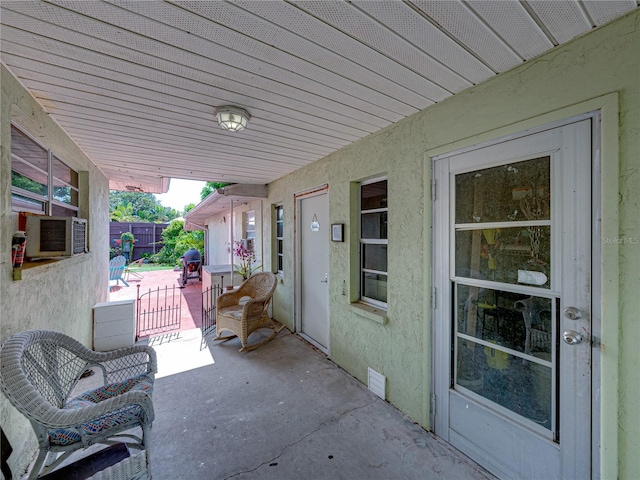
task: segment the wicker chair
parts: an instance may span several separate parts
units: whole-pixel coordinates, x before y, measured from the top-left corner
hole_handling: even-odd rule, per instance
[[[272,340],[284,328],[283,324],[278,326],[268,315],[268,307],[276,287],[276,276],[271,272],[256,273],[247,279],[237,290],[221,294],[217,299],[216,325],[217,333],[215,340],[228,340],[237,336],[240,340],[242,345],[240,352],[252,350]],[[270,328],[274,330],[273,334],[268,338],[256,344],[247,345],[249,335],[256,330],[262,328]],[[235,335],[229,336],[221,336],[222,331],[230,331]]]
[[[157,364],[155,351],[149,346],[136,346],[105,352],[92,351],[68,336],[54,331],[35,330],[22,332],[9,337],[0,348],[0,388],[17,410],[29,419],[39,441],[39,454],[29,476],[32,479],[51,472],[72,453],[93,444],[113,444],[124,439],[131,447],[143,449],[148,446],[149,433],[154,416],[151,396]],[[86,392],[74,398],[69,398],[82,375],[90,368],[101,373],[103,386]],[[135,427],[142,427],[142,437],[124,432]],[[42,468],[48,454],[53,458]]]

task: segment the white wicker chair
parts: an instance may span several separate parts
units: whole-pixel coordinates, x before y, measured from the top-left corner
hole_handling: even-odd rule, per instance
[[[146,450],[142,450],[141,452],[135,455],[128,457],[112,466],[98,472],[85,480],[151,480],[151,475],[149,471],[148,458]]]
[[[105,352],[96,352],[87,348],[69,336],[54,331],[34,330],[19,333],[8,338],[0,348],[0,388],[13,405],[30,420],[39,442],[39,454],[28,478],[33,479],[51,472],[72,453],[93,444],[113,444],[124,439],[132,447],[142,449],[148,447],[149,431],[155,415],[151,397],[157,364],[155,351],[149,346],[136,346]],[[90,367],[102,374],[103,386],[69,399],[70,395],[81,376]],[[135,427],[142,427],[142,437],[123,432]],[[48,453],[57,458],[43,468]]]

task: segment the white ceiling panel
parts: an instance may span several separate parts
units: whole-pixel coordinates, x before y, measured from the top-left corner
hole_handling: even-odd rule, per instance
[[[3,0],[0,4],[0,57],[4,65],[27,87],[42,106],[110,179],[112,187],[162,191],[170,177],[261,184],[270,182],[487,79],[638,7],[636,0],[579,1],[444,0],[200,1]],[[238,134],[224,131],[216,124],[215,107],[232,105],[246,109],[252,116],[247,128]]]
[[[537,15],[546,27],[557,43],[563,43],[568,41],[591,28],[591,23],[584,10],[576,0],[560,0],[556,1],[540,0],[530,0],[528,3],[533,12]]]
[[[445,98],[451,93],[460,91],[471,86],[470,82],[406,41],[394,31],[369,16],[349,3],[340,0],[314,1],[301,0],[294,3],[302,8],[331,25],[356,38],[368,46],[426,78],[432,79],[428,96],[432,101],[440,101]],[[405,26],[405,29],[416,28],[415,24]]]
[[[506,2],[491,0],[469,0],[467,4],[486,24],[494,32],[512,49],[523,59],[530,59],[553,47],[553,44],[519,2]]]
[[[623,15],[629,11],[637,7],[637,2],[633,0],[586,0],[588,1],[581,2],[587,10],[593,21],[593,26],[601,25]]]
[[[367,1],[357,0],[351,3],[396,32],[402,32],[406,40],[438,62],[441,68],[449,69],[472,84],[476,84],[492,76],[492,71],[421,14],[419,10],[411,7],[411,4],[400,2]]]
[[[231,5],[221,2],[179,2],[179,5],[207,18],[230,23],[243,32],[242,27],[252,27],[251,38],[257,40],[251,43],[251,53],[261,58],[272,52],[283,67],[290,71],[300,72],[325,83],[344,88],[360,85],[365,98],[372,100],[381,94],[409,105],[424,105],[423,109],[433,103],[429,96],[429,85],[424,83],[424,78],[406,69],[399,69],[395,62],[389,62],[383,57],[343,32],[338,31],[284,2],[248,2],[240,3],[246,11],[265,9],[269,10],[269,21],[266,19],[256,24],[260,17],[254,16],[255,21],[247,25],[243,21],[248,17],[234,13],[243,11]],[[335,47],[337,42],[343,45],[334,54],[332,49],[325,47],[324,42]],[[289,52],[298,61],[281,64],[289,59],[285,52]],[[286,26],[287,30],[280,29],[275,22],[278,17]],[[357,60],[361,58],[366,67],[362,68]],[[264,42],[273,48],[267,49],[259,42]],[[314,41],[307,40],[302,34],[308,34]],[[389,69],[393,70],[393,74],[388,74]],[[284,34],[274,36],[275,32]],[[297,34],[301,26],[303,30]]]

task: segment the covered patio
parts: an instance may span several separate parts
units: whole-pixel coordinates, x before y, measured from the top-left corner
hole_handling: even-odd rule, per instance
[[[467,478],[483,474],[449,444],[500,478],[634,478],[640,470],[640,408],[638,292],[640,225],[637,220],[640,106],[639,1],[455,1],[123,1],[2,1],[0,121],[0,251],[1,342],[24,330],[55,329],[90,347],[94,338],[93,306],[109,301],[109,189],[161,194],[175,177],[228,184],[190,215],[209,243],[207,266],[227,265],[234,240],[253,247],[259,268],[278,276],[270,315],[290,331],[254,352],[239,354],[236,339],[220,345],[203,344],[197,328],[150,339],[163,359],[155,399],[157,411],[150,454],[154,478]],[[38,446],[27,419],[0,395],[0,424],[14,450],[7,466],[14,479],[24,474]],[[62,235],[27,233],[30,264],[15,267],[12,233],[25,230],[27,212],[78,229],[65,237],[60,259],[45,255]],[[264,193],[229,198],[229,184],[254,186]],[[371,395],[365,386],[376,371],[387,402]],[[533,321],[541,327],[543,345],[532,351]],[[513,313],[525,298],[538,309]],[[508,320],[518,320],[518,329],[501,327]]]

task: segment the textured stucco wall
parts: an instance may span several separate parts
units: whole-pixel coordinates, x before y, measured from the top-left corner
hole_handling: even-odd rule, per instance
[[[603,404],[601,414],[602,436],[601,466],[603,478],[635,478],[640,470],[640,377],[637,373],[640,356],[636,343],[640,335],[638,286],[640,267],[640,187],[640,56],[638,56],[640,12],[636,11],[623,18],[432,107],[270,184],[269,203],[284,205],[285,269],[282,283],[276,293],[279,319],[292,328],[295,322],[294,193],[325,183],[329,183],[330,223],[346,223],[347,241],[330,245],[330,274],[331,358],[364,383],[368,365],[388,376],[388,400],[422,425],[428,425],[430,318],[422,312],[428,311],[429,269],[422,270],[430,255],[429,202],[424,197],[430,165],[423,165],[423,154],[442,148],[446,151],[509,134],[562,118],[552,112],[570,112],[574,106],[617,91],[619,102],[619,120],[607,118],[618,138],[603,138],[602,152],[604,208],[603,235],[615,239],[603,246],[603,258],[612,264],[603,265],[603,310],[616,309],[617,318],[603,318],[601,335],[606,347],[601,351]],[[353,221],[350,182],[385,174],[389,176],[389,293],[388,322],[383,325],[366,319],[347,308],[352,291],[342,296],[343,282],[349,287],[356,272],[350,270],[356,251],[350,236],[357,228]],[[618,179],[608,180],[607,173],[619,171]],[[266,239],[272,235],[267,226]]]
[[[4,67],[0,66],[1,73],[0,126],[0,341],[17,332],[30,329],[50,329],[64,332],[90,347],[92,342],[92,307],[95,303],[107,301],[108,291],[108,180],[49,117]],[[89,220],[89,244],[91,253],[47,265],[24,270],[22,281],[13,281],[10,249],[12,233],[17,229],[16,216],[11,214],[11,195],[10,122],[12,118],[77,171],[87,172],[89,192],[82,200],[81,208]],[[31,460],[37,446],[29,422],[11,406],[4,396],[0,396],[0,422],[14,450],[9,462],[15,477],[19,476]]]

